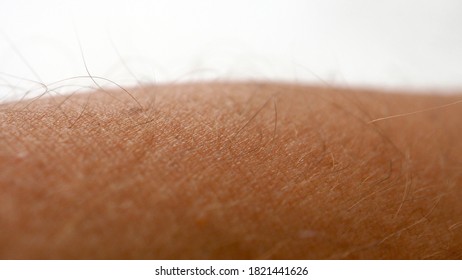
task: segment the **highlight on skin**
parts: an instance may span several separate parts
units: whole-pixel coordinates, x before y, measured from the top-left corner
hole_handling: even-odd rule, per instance
[[[462,145],[460,141],[461,112],[460,95],[447,96],[339,88],[265,82],[205,82],[184,84],[146,85],[128,89],[98,89],[84,93],[28,99],[0,105],[0,258],[107,259],[425,259],[460,259],[462,255],[462,171]]]

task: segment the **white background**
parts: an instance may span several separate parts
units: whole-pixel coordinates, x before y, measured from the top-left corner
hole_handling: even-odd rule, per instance
[[[89,70],[92,75],[104,77],[123,85],[145,82],[153,83],[209,79],[262,79],[311,82],[326,82],[332,85],[355,85],[381,87],[462,89],[462,0],[393,0],[381,1],[359,0],[227,0],[133,0],[129,1],[89,0],[0,0],[0,100],[23,95],[29,89],[40,91],[41,87],[37,82],[58,87],[61,93],[72,86],[92,85],[88,78],[67,80],[55,85],[54,81],[87,74],[79,45],[79,41]],[[103,86],[108,82],[98,80]]]

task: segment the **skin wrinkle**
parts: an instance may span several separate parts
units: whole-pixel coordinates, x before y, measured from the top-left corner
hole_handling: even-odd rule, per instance
[[[460,145],[439,132],[427,138],[420,137],[433,129],[431,122],[422,123],[426,115],[407,117],[396,127],[396,119],[367,125],[366,121],[384,111],[394,114],[406,105],[409,110],[432,102],[404,98],[399,107],[381,101],[394,99],[379,94],[355,91],[364,112],[357,115],[357,105],[342,102],[350,92],[301,87],[291,85],[251,84],[203,84],[160,86],[131,92],[144,109],[133,109],[122,91],[110,92],[126,102],[114,101],[105,93],[56,97],[55,101],[35,100],[20,117],[11,111],[6,132],[17,137],[2,139],[2,150],[7,158],[21,145],[30,146],[30,157],[23,168],[7,167],[15,176],[5,173],[4,163],[0,162],[0,190],[10,197],[18,197],[7,209],[17,209],[18,220],[8,222],[8,234],[0,234],[0,253],[1,257],[74,258],[420,258],[428,256],[447,258],[460,256],[461,236],[456,227],[452,237],[440,238],[448,228],[447,221],[462,214],[457,202],[461,190],[442,182],[441,172],[457,186],[461,179],[441,161],[441,147],[452,147],[451,160],[460,159]],[[36,186],[36,190],[27,194],[8,186],[13,176],[17,186]],[[458,118],[441,118],[450,120],[440,131],[453,131]],[[309,238],[300,238],[299,232],[316,232]],[[39,112],[44,117],[37,121],[31,112]],[[446,110],[447,116],[457,116],[456,111]],[[155,108],[149,106],[155,94]],[[22,201],[29,201],[31,207],[24,207]],[[68,121],[78,117],[72,126]]]

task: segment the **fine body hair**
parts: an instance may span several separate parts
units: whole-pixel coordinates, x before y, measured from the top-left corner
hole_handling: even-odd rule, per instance
[[[347,89],[267,82],[205,82],[184,84],[145,85],[130,89],[98,89],[91,92],[23,100],[0,105],[0,258],[126,258],[199,259],[203,258],[366,259],[384,259],[462,258],[462,171],[462,146],[459,129],[461,124],[460,96],[412,95],[360,89]]]

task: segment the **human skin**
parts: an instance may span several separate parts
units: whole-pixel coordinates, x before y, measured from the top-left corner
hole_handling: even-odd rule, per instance
[[[0,258],[9,259],[431,259],[461,259],[462,255],[462,144],[459,137],[462,124],[462,105],[456,104],[433,110],[424,110],[458,101],[462,96],[422,95],[270,83],[209,83],[151,86],[127,90],[116,89],[59,97],[47,97],[0,105]],[[379,118],[423,110],[417,113],[386,119]]]

